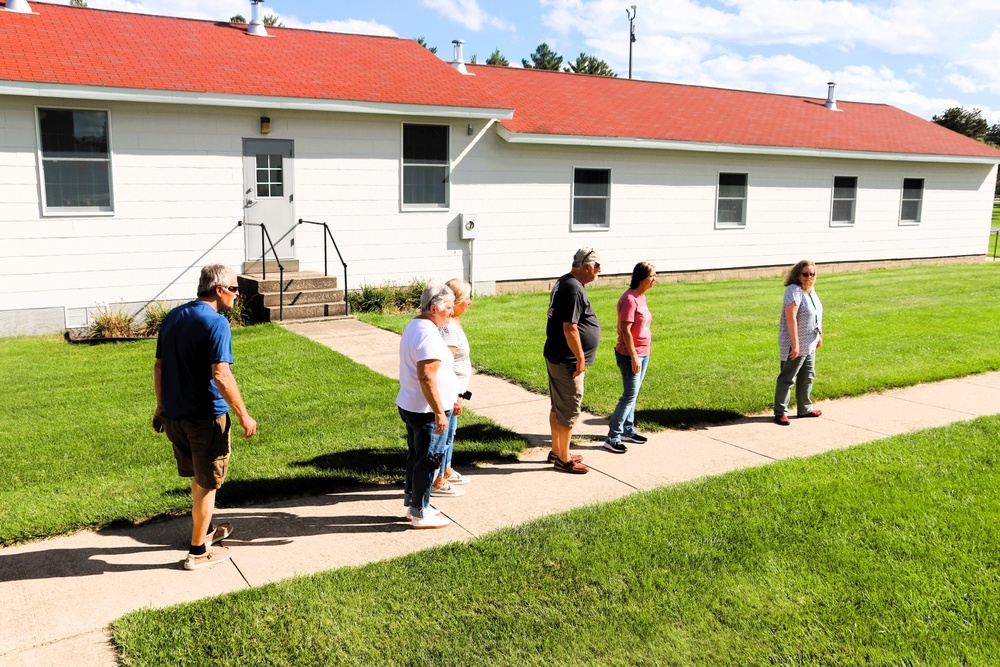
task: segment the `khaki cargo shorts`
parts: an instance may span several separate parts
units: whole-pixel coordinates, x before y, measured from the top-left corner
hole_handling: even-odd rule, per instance
[[[199,486],[208,490],[218,489],[223,483],[226,476],[230,454],[230,438],[231,422],[228,412],[217,419],[205,419],[197,420],[185,419],[175,420],[163,417],[166,434],[172,443],[179,475],[183,477],[193,477]]]
[[[575,424],[581,412],[585,372],[574,378],[575,364],[556,364],[546,359],[548,373],[551,407],[556,416],[557,422],[562,426],[572,428]]]

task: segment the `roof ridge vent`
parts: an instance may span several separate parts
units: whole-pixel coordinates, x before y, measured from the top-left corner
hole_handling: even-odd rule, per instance
[[[27,0],[6,0],[5,7],[6,11],[21,13],[34,13],[31,8]]]
[[[464,61],[463,50],[464,41],[460,39],[452,40],[454,47],[454,54],[453,59],[450,64],[459,72],[465,75],[472,75],[467,69]]]
[[[267,32],[261,16],[260,4],[265,0],[251,0],[251,20],[248,26],[248,34],[255,36],[260,36],[265,37],[269,36]]]
[[[832,111],[841,111],[837,106],[835,96],[835,91],[836,83],[831,81],[832,82],[828,82],[828,96],[824,106],[828,109]]]

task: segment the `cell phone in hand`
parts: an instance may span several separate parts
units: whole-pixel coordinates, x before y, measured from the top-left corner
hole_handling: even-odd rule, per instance
[[[164,423],[159,416],[154,416],[152,419],[152,427],[155,432],[159,433],[163,433],[165,429]]]

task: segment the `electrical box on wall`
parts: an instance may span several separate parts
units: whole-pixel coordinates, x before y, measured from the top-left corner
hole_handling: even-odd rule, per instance
[[[460,224],[460,238],[463,240],[469,240],[477,238],[478,226],[478,214],[460,214],[459,222]]]

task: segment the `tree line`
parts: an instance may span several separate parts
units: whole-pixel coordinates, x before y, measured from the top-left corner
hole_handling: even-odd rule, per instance
[[[934,115],[931,120],[937,124],[976,140],[1000,149],[1000,122],[990,125],[987,120],[983,117],[980,109],[974,108],[970,111],[962,107],[951,107],[939,115]],[[995,189],[995,198],[1000,198],[1000,179],[999,177]]]
[[[576,61],[566,62],[564,67],[564,57],[553,51],[547,43],[542,42],[528,58],[521,61],[524,68],[549,70],[614,77],[618,76],[606,62],[592,55],[582,52],[577,56]],[[484,64],[500,66],[510,66],[510,62],[498,49],[493,52],[486,60]],[[433,53],[437,53],[437,48],[429,46],[423,37],[417,37],[416,41]],[[478,61],[478,55],[473,55],[471,61],[475,65]]]

